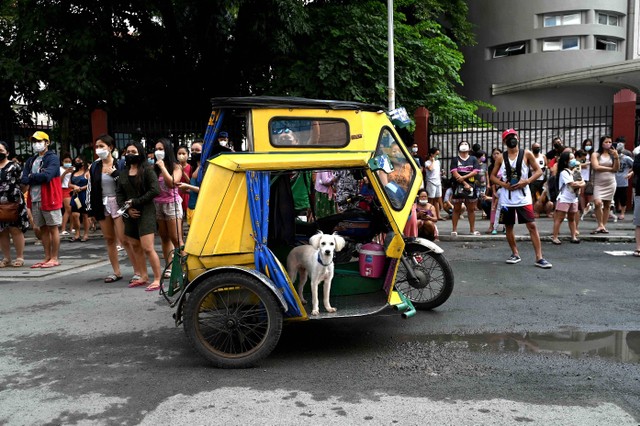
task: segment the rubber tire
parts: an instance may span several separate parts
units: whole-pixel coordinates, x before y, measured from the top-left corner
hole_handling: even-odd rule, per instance
[[[269,288],[257,279],[246,274],[238,272],[226,272],[208,278],[196,287],[186,300],[184,315],[184,329],[193,347],[216,367],[221,368],[246,368],[254,366],[269,355],[278,343],[282,331],[283,321],[283,313],[282,308]],[[220,347],[221,340],[232,335],[236,337],[248,337],[248,332],[241,335],[237,332],[241,327],[226,327],[229,321],[244,325],[243,330],[255,329],[257,324],[261,330],[257,335],[251,336],[255,343],[251,348],[239,350],[226,350]],[[219,309],[203,309],[216,315],[223,323],[218,327],[221,331],[211,335],[208,340],[204,337],[202,327],[206,323],[198,321],[198,314],[203,304],[222,300],[221,296],[226,299]],[[259,309],[258,315],[250,315],[255,321],[251,323],[245,320],[249,315],[237,316],[238,310],[231,309],[238,306],[232,304],[234,295],[238,295],[240,290],[245,292],[241,297],[236,296],[240,305],[248,308]],[[252,293],[259,302],[258,304],[247,303],[246,292]],[[215,339],[219,341],[217,348],[216,344]]]
[[[435,275],[440,278],[441,284],[438,288],[434,289],[431,281],[422,289],[418,289],[410,286],[409,282],[397,280],[403,277],[404,265],[400,262],[396,278],[396,289],[404,294],[413,304],[416,309],[423,310],[428,310],[436,308],[446,302],[452,293],[454,286],[454,281],[453,272],[448,262],[444,256],[430,251],[420,244],[416,244],[408,243],[405,248],[405,252],[408,256],[419,252],[423,258],[422,266],[429,260],[428,270],[431,276]],[[434,293],[424,297],[424,292],[419,290],[427,290]]]

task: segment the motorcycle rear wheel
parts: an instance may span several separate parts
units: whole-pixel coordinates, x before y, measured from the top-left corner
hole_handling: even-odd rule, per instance
[[[422,245],[408,243],[405,248],[405,254],[409,264],[414,265],[414,271],[418,279],[417,283],[411,283],[403,263],[399,264],[395,285],[396,289],[407,297],[417,309],[424,310],[434,309],[446,302],[452,293],[454,285],[454,278],[452,269],[444,256],[430,251]]]

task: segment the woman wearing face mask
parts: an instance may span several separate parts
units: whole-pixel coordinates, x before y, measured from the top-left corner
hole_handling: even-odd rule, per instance
[[[125,148],[125,168],[117,186],[117,201],[120,206],[128,206],[124,220],[125,232],[127,243],[132,247],[134,268],[140,272],[140,276],[137,280],[130,282],[129,287],[147,286],[146,291],[154,291],[159,289],[161,272],[159,258],[155,250],[154,244],[156,224],[156,216],[154,198],[159,194],[158,179],[151,165],[147,162],[143,146],[138,142],[129,142]],[[153,281],[149,282],[150,280],[145,262],[145,257],[149,261],[154,277]]]
[[[99,221],[100,226],[107,248],[108,255],[113,271],[104,279],[104,283],[111,283],[122,279],[118,256],[117,241],[122,242],[130,259],[134,256],[130,246],[126,241],[124,235],[124,226],[121,215],[117,212],[119,208],[116,198],[116,186],[119,175],[117,164],[112,154],[115,147],[115,141],[111,136],[104,134],[98,137],[95,142],[95,153],[98,159],[92,163],[89,169],[89,181],[87,186],[86,201],[87,214]],[[134,264],[134,273],[132,280],[140,279]]]
[[[73,163],[69,154],[63,156],[62,161],[62,165],[60,169],[61,181],[63,196],[63,213],[60,236],[67,236],[70,234],[67,230],[67,224],[70,223],[71,213],[71,192],[69,188],[69,184],[71,176],[74,171]]]
[[[181,191],[185,191],[189,193],[188,204],[186,212],[187,220],[187,224],[191,225],[199,191],[198,177],[201,165],[202,142],[196,141],[191,144],[191,155],[190,166],[193,171],[191,174],[189,183],[184,183],[180,182],[178,185]]]
[[[613,200],[616,187],[615,174],[619,168],[619,157],[617,151],[612,148],[612,139],[609,135],[601,137],[599,150],[591,156],[591,166],[594,171],[593,195],[597,225],[597,228],[590,233],[597,234],[601,233],[605,234],[609,233],[605,226],[609,216],[610,207]]]
[[[548,161],[546,156],[541,153],[541,145],[537,142],[532,144],[531,150],[533,154],[536,161],[540,167],[543,173],[539,178],[534,181],[529,185],[531,192],[533,204],[535,205],[542,193],[544,189],[544,184],[546,180],[547,176],[547,171]]]
[[[27,230],[29,226],[26,203],[22,192],[20,189],[20,178],[23,171],[18,164],[8,159],[9,153],[9,145],[3,141],[0,141],[0,204],[18,203],[18,219],[12,222],[4,222],[0,221],[0,246],[3,256],[0,262],[0,268],[4,268],[8,266],[17,267],[22,267],[24,264],[24,253],[25,241],[24,234]],[[13,261],[11,260],[10,243],[12,239],[15,247],[16,257]]]
[[[183,215],[182,205],[180,196],[178,192],[178,185],[182,180],[183,170],[177,162],[174,155],[172,145],[169,139],[161,138],[155,143],[155,171],[158,177],[160,193],[154,200],[156,208],[156,217],[158,225],[158,232],[161,239],[163,254],[167,266],[171,260],[174,248],[182,246],[182,239],[180,222],[182,221]],[[165,273],[166,278],[170,276],[170,272],[168,269]]]
[[[418,192],[418,202],[416,206],[416,211],[418,234],[419,237],[425,238],[431,241],[438,241],[439,233],[436,225],[437,221],[436,210],[435,206],[429,202],[427,190],[421,188]]]
[[[481,234],[475,228],[475,212],[477,204],[477,195],[474,188],[476,179],[476,175],[480,172],[480,166],[476,157],[469,155],[470,147],[469,143],[465,141],[461,141],[458,145],[458,156],[452,160],[451,164],[450,173],[455,181],[456,187],[452,201],[454,207],[452,229],[451,236],[458,236],[457,227],[463,204],[466,206],[470,228],[470,233],[477,236]]]
[[[183,213],[187,211],[188,207],[188,202],[190,195],[186,188],[183,190],[180,184],[188,184],[190,181],[191,173],[192,171],[191,166],[188,162],[189,151],[187,146],[181,145],[178,149],[177,153],[177,157],[178,163],[182,170],[182,176],[181,180],[178,185],[179,193],[182,201],[182,205]],[[181,236],[182,234],[182,227],[181,228]]]
[[[73,242],[77,241],[84,242],[88,241],[89,229],[90,225],[88,215],[86,211],[86,194],[89,174],[85,163],[80,157],[74,158],[74,171],[71,176],[69,187],[72,192],[72,199],[71,203],[72,215],[72,228],[75,229],[75,235],[69,240]],[[82,214],[82,223],[84,230],[82,237],[80,236],[81,216]]]
[[[557,164],[558,187],[559,189],[554,215],[554,221],[552,241],[553,244],[560,245],[561,243],[558,237],[561,224],[568,214],[568,224],[571,235],[571,243],[579,243],[580,241],[577,237],[577,228],[575,219],[577,215],[579,198],[578,194],[580,190],[585,184],[582,180],[578,181],[574,180],[573,173],[573,169],[579,166],[579,165],[572,152],[565,152],[560,155]]]
[[[441,216],[440,210],[444,210],[442,198],[443,193],[442,190],[442,183],[441,179],[442,175],[441,163],[439,159],[440,152],[437,147],[431,147],[429,150],[429,154],[425,164],[425,171],[426,189],[429,196],[429,203],[435,205],[436,217],[437,220],[444,220]]]

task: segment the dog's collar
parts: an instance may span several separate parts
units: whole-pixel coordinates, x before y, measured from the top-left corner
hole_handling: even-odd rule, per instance
[[[317,260],[321,265],[326,267],[330,265],[333,261],[333,256],[331,259],[329,263],[328,264],[324,264],[321,259],[320,251],[318,251],[317,256]]]

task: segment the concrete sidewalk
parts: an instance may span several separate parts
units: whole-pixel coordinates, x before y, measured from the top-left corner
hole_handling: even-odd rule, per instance
[[[579,238],[582,241],[607,242],[635,242],[635,227],[633,223],[633,215],[626,215],[625,220],[616,222],[610,221],[607,225],[608,234],[590,234],[596,227],[595,218],[587,217],[580,223],[578,228],[580,233]],[[481,219],[481,213],[477,211],[475,229],[483,235],[477,236],[470,235],[468,218],[465,213],[464,219],[459,220],[457,229],[458,237],[451,236],[452,226],[452,221],[448,219],[437,223],[441,241],[469,241],[506,239],[504,233],[500,232],[496,235],[488,234],[489,223],[488,219]],[[545,217],[536,218],[536,223],[542,242],[550,242],[553,229],[553,218]],[[525,225],[516,224],[515,226],[516,240],[530,240],[529,234]],[[565,220],[560,227],[559,239],[564,242],[569,242],[570,238],[568,225]],[[502,230],[502,224],[497,229]]]

